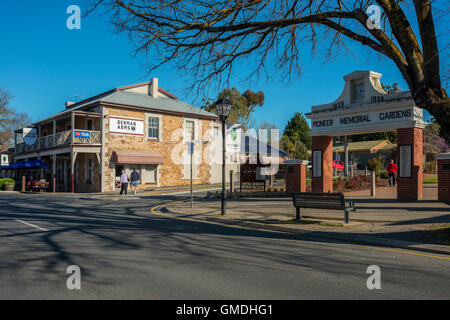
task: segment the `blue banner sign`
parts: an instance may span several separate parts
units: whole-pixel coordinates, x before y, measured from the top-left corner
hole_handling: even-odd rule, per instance
[[[90,138],[90,131],[85,131],[75,130],[74,132],[74,136],[80,138]]]

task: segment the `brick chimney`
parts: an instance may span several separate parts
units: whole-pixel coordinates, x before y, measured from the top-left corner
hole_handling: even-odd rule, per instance
[[[151,85],[151,91],[150,89],[151,95],[152,97],[157,98],[159,94],[158,91],[158,78],[152,78]]]

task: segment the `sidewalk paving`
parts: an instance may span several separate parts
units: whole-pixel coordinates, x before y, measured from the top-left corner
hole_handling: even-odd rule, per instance
[[[239,225],[289,232],[300,233],[311,232],[325,236],[339,237],[348,239],[420,250],[450,254],[450,244],[448,239],[439,239],[436,235],[436,229],[450,227],[450,205],[433,200],[429,200],[436,191],[434,186],[424,188],[424,200],[415,202],[400,202],[396,200],[396,192],[395,188],[386,187],[377,189],[377,196],[373,198],[364,194],[365,190],[345,194],[346,200],[355,200],[357,209],[356,213],[350,213],[350,225],[342,226],[344,212],[335,210],[301,209],[301,216],[305,223],[295,223],[295,209],[292,204],[291,198],[248,198],[228,199],[227,204],[227,213],[224,217],[220,215],[220,199],[195,199],[194,208],[190,208],[190,202],[173,202],[162,208],[162,212],[177,217]]]
[[[120,190],[112,192],[97,193],[87,194],[78,194],[80,198],[87,199],[114,200],[130,200],[144,198],[154,196],[174,195],[181,194],[190,193],[190,188],[189,184],[184,186],[162,187],[157,188],[150,190],[138,190],[138,191],[135,197],[133,193],[129,187],[127,194],[120,195]],[[193,185],[193,193],[203,192],[207,191],[218,190],[222,187],[218,184],[207,184],[205,185]]]

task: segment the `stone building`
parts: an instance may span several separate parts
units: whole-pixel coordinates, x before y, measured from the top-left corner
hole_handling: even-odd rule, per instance
[[[216,175],[221,172],[214,169],[220,157],[221,143],[221,124],[216,115],[178,100],[176,96],[158,86],[158,79],[154,78],[148,82],[116,88],[76,103],[67,102],[65,110],[35,123],[31,127],[16,130],[15,161],[39,159],[49,164],[52,168],[46,176],[54,191],[77,192],[101,192],[114,191],[122,168],[128,173],[134,168],[140,173],[140,188],[186,185],[190,183],[190,155],[188,151],[188,142],[194,141],[193,164],[193,184],[206,184],[218,181]]]

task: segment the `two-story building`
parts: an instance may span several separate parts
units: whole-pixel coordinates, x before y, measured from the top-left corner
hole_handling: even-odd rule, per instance
[[[50,165],[51,169],[45,178],[51,181],[51,189],[56,191],[75,192],[102,192],[115,190],[118,177],[123,169],[128,173],[135,167],[140,173],[140,188],[183,185],[190,184],[190,159],[187,142],[195,141],[193,157],[193,184],[204,184],[217,182],[217,159],[220,159],[221,124],[216,115],[183,102],[169,92],[159,87],[157,77],[148,82],[113,89],[76,103],[67,102],[65,110],[35,123],[31,127],[16,130],[15,161],[40,159]]]

